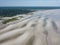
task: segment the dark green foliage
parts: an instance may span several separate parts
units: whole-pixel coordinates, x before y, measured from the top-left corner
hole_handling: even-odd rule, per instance
[[[14,21],[18,19],[16,18],[11,18],[13,19],[8,19],[3,21],[2,23],[5,24],[11,21]]]

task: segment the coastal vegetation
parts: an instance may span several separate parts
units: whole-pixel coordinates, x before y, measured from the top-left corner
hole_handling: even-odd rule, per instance
[[[1,23],[6,24],[9,22],[17,20],[17,18],[13,18],[5,20]]]

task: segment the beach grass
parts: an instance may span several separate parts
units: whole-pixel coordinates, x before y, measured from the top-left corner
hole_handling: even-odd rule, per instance
[[[9,22],[17,20],[17,18],[11,18],[13,19],[8,19],[3,21],[3,22],[1,23],[6,24]]]

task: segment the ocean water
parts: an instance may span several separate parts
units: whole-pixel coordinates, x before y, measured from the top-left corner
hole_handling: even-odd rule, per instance
[[[60,9],[60,7],[0,7],[0,16],[6,16],[4,17],[9,16],[7,17],[12,16],[14,16],[18,14],[26,14],[30,12],[32,12],[38,10],[49,10],[56,9]]]

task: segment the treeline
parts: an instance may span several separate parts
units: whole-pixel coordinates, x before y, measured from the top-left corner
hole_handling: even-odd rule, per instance
[[[24,9],[16,8],[0,8],[0,16],[13,16],[19,14],[25,14],[33,11],[31,10]]]

